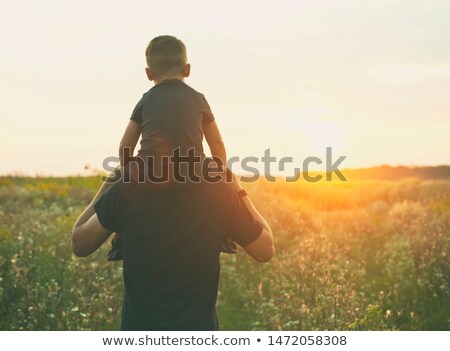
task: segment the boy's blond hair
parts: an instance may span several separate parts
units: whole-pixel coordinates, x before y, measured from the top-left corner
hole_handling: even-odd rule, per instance
[[[183,42],[174,36],[166,35],[162,35],[151,40],[146,49],[145,54],[148,67],[153,71],[155,75],[160,77],[169,76],[174,76],[183,74],[185,68],[187,63],[187,58],[186,47]]]

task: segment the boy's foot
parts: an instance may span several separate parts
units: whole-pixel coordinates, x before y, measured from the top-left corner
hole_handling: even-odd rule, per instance
[[[111,243],[111,248],[109,252],[108,253],[107,260],[110,261],[118,261],[123,260],[122,241],[121,237],[120,236],[116,234],[112,240]]]
[[[221,252],[233,254],[237,253],[237,247],[236,243],[232,240],[228,238],[225,238],[224,243],[223,241]]]

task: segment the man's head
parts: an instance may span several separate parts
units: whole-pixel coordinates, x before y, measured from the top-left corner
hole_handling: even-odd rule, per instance
[[[182,79],[189,76],[190,72],[190,64],[187,63],[187,57],[186,48],[182,41],[173,36],[166,35],[162,35],[151,40],[145,51],[147,64],[146,72],[149,80],[154,81],[157,83],[165,79],[177,78]]]

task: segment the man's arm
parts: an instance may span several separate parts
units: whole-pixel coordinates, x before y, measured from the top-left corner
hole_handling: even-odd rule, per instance
[[[273,235],[270,227],[266,221],[255,207],[249,197],[246,195],[241,197],[243,202],[253,217],[256,221],[262,224],[263,228],[261,233],[255,241],[248,245],[242,248],[246,251],[246,253],[257,261],[263,263],[269,262],[275,254],[275,250],[273,242]],[[245,191],[241,186],[234,174],[233,175],[233,185],[234,191],[238,192]]]
[[[113,183],[104,182],[92,201],[78,218],[75,223],[72,230],[72,237],[71,244],[73,253],[77,256],[81,257],[85,257],[96,251],[108,238],[112,233],[112,232],[103,227],[100,223],[95,212],[94,205],[113,184]]]

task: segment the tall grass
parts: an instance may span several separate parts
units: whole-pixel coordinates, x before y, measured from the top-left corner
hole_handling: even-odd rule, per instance
[[[346,183],[270,183],[263,181],[245,186],[257,206],[270,223],[274,232],[277,255],[268,265],[256,264],[242,252],[237,255],[223,255],[218,310],[221,329],[230,330],[450,330],[449,250],[450,226],[450,181],[421,181],[410,179],[399,181],[358,181]],[[113,330],[119,328],[123,289],[121,263],[106,262],[106,246],[86,260],[74,258],[70,250],[70,231],[75,218],[89,201],[99,185],[98,177],[76,178],[11,178],[0,178],[0,330]]]

